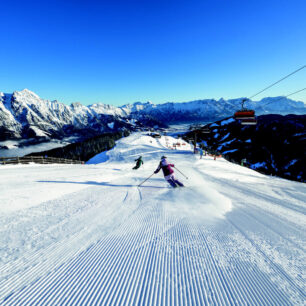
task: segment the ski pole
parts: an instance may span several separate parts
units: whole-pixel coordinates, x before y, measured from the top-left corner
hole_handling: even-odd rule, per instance
[[[138,185],[138,187],[142,185],[144,183],[156,173],[154,173],[151,175],[141,183]]]
[[[186,180],[187,179],[189,178],[184,174],[176,167],[173,167],[178,171],[184,176],[185,176]]]

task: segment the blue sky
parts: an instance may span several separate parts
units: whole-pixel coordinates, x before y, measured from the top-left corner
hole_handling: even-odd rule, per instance
[[[233,98],[250,96],[289,73],[306,64],[306,0],[300,0],[257,0],[239,1],[235,0],[185,1],[173,0],[137,1],[76,1],[65,0],[59,1],[12,1],[1,1],[0,35],[1,39],[0,58],[0,91],[7,92],[28,88],[43,98],[51,100],[55,99],[68,104],[77,100],[87,105],[97,102],[120,105],[137,101],[150,101],[157,103],[172,101],[178,102],[209,98]],[[285,95],[306,87],[306,69],[305,69],[257,97]],[[306,91],[291,97],[306,102]]]

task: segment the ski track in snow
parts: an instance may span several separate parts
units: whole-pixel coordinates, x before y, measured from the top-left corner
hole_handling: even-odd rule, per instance
[[[36,179],[31,167],[20,167],[33,175],[33,184],[48,186],[52,190],[60,189],[59,197],[54,198],[54,193],[40,203],[29,204],[32,190],[26,187],[18,193],[28,202],[23,209],[20,203],[17,210],[0,211],[0,242],[7,247],[0,250],[0,305],[300,305],[305,304],[305,226],[305,184],[298,183],[262,175],[252,170],[229,163],[222,159],[216,161],[207,156],[200,160],[191,153],[189,145],[185,145],[185,150],[170,150],[165,144],[178,141],[166,136],[158,140],[135,134],[118,142],[115,148],[107,153],[109,158],[104,164],[83,166],[81,173],[69,168],[57,178],[55,168],[47,180],[40,174]],[[171,189],[160,174],[154,176],[142,186],[137,186],[157,168],[159,157],[165,153],[188,177],[185,188]],[[135,157],[144,156],[144,166],[137,171],[131,170]],[[10,190],[2,196],[12,203]],[[92,176],[95,169],[100,173],[100,177]],[[183,181],[183,177],[176,171],[177,177]],[[86,177],[86,169],[92,173]],[[8,175],[6,180],[14,180]]]

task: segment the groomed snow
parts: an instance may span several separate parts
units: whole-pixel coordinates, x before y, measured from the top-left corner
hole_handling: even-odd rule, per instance
[[[263,175],[249,169],[213,157],[193,155],[190,145],[181,140],[177,150],[169,149],[177,140],[168,136],[157,139],[138,133],[118,141],[114,149],[100,154],[85,165],[42,165],[0,166],[0,272],[0,305],[7,305],[160,305],[286,305],[290,304],[301,305],[305,303],[305,207],[306,189],[305,184]],[[161,173],[154,175],[140,187],[136,186],[154,172],[162,154],[177,166],[176,175],[185,184],[185,188],[173,189],[165,182]],[[145,163],[139,170],[131,170],[140,154]],[[189,179],[184,178],[178,170],[182,171]]]

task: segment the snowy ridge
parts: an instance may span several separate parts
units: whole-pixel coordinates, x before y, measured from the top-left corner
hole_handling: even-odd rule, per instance
[[[116,121],[120,125],[118,118],[114,118],[119,115],[123,115],[123,112],[114,107],[107,105],[94,105],[90,107],[85,106],[80,103],[73,103],[69,106],[62,103],[42,99],[29,90],[26,89],[19,92],[17,91],[12,94],[2,94],[0,97],[0,117],[1,119],[0,126],[8,136],[7,138],[1,135],[3,139],[18,138],[41,137],[49,138],[48,136],[56,138],[64,136],[68,136],[85,133],[84,128],[90,130],[96,133],[106,132],[110,129],[107,124],[112,121]]]
[[[225,117],[232,116],[235,110],[239,109],[242,98],[229,100],[221,99],[217,101],[213,99],[200,100],[180,103],[166,103],[156,105],[150,102],[144,103],[138,102],[119,107],[103,104],[94,104],[89,106],[85,106],[80,103],[73,103],[69,106],[57,101],[42,100],[39,96],[27,89],[20,91],[16,91],[12,94],[8,94],[0,93],[0,130],[3,130],[2,140],[17,138],[38,137],[44,137],[41,135],[50,135],[51,137],[68,136],[79,130],[88,128],[98,133],[108,130],[108,115],[110,121],[125,122],[131,119],[145,122],[143,116],[148,116],[155,120],[168,123],[173,122],[201,120],[212,121]],[[299,114],[306,114],[306,105],[302,102],[298,102],[282,97],[276,97],[274,98],[265,98],[258,102],[248,101],[245,106],[254,109],[258,115],[267,113],[286,114],[290,113]]]
[[[7,247],[0,250],[0,305],[32,304],[55,305],[136,305],[205,305],[251,304],[266,305],[303,304],[306,296],[305,291],[305,203],[306,188],[304,184],[262,175],[252,170],[232,164],[221,158],[215,161],[212,157],[204,156],[202,160],[192,154],[192,148],[182,140],[164,136],[159,140],[137,133],[118,141],[116,147],[108,152],[99,154],[86,165],[10,166],[2,166],[0,182],[5,188],[1,196],[0,219],[0,243]],[[190,178],[186,181],[175,168],[176,175],[188,187],[181,189],[170,189],[160,173],[155,175],[141,187],[136,186],[156,170],[161,154],[165,156]],[[136,171],[132,169],[135,160],[139,155],[143,155],[144,165]],[[173,151],[173,144],[178,142],[182,145]],[[13,195],[12,190],[17,183],[20,187]]]
[[[125,109],[127,113],[137,113],[141,113],[157,117],[171,122],[191,120],[208,120],[212,121],[233,115],[236,110],[241,108],[242,97],[237,99],[226,100],[222,99],[218,100],[211,99],[199,100],[189,102],[175,103],[171,102],[155,105],[149,102],[141,104],[138,101],[136,110],[134,107],[135,105],[130,105],[127,110],[124,105],[121,109]],[[304,103],[291,100],[284,97],[275,97],[273,98],[265,98],[260,101],[252,101],[250,100],[245,103],[245,107],[254,109],[258,115],[269,113],[282,114],[294,113],[295,114],[306,114],[306,107]]]

